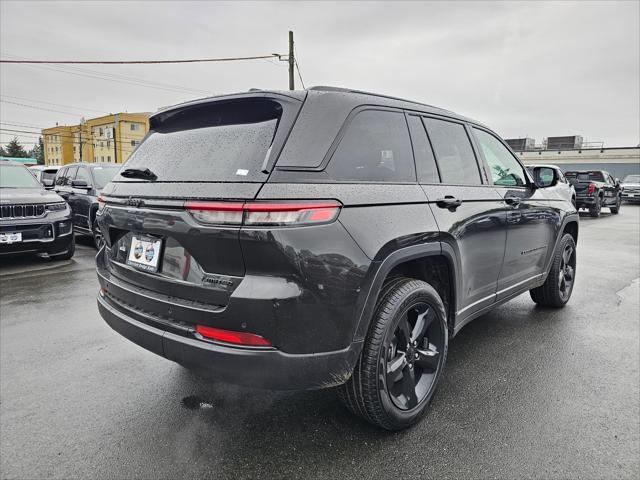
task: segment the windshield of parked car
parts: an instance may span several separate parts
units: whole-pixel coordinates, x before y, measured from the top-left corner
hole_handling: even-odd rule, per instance
[[[0,188],[42,188],[41,186],[34,176],[26,167],[17,165],[0,165]]]
[[[640,183],[640,175],[628,175],[624,177],[623,182],[624,183]]]
[[[95,183],[96,184],[92,186],[97,189],[101,189],[109,183],[118,172],[122,166],[99,166],[93,167],[93,175]]]

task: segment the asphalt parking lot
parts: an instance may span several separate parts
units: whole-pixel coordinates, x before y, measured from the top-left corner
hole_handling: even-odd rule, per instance
[[[331,391],[277,393],[210,383],[197,378],[181,367],[141,349],[113,332],[98,316],[95,298],[98,289],[90,243],[82,241],[72,261],[55,263],[39,259],[2,259],[0,269],[0,428],[2,478],[281,478],[637,478],[640,470],[639,306],[640,286],[640,206],[624,205],[618,216],[604,212],[600,219],[581,216],[576,286],[570,304],[563,310],[538,309],[526,294],[467,325],[451,343],[445,377],[426,417],[415,428],[395,434],[380,431],[347,413]]]

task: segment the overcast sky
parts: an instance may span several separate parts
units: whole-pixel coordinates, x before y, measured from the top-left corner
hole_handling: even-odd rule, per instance
[[[306,86],[321,85],[343,86],[408,98],[452,110],[487,124],[505,138],[528,136],[539,142],[546,136],[581,134],[588,141],[604,141],[606,146],[631,146],[640,144],[640,2],[441,2],[283,2],[60,2],[0,1],[1,59],[113,60],[170,59],[248,56],[287,52],[287,31],[294,30],[299,64]],[[59,124],[75,124],[83,116],[89,118],[110,112],[154,111],[160,107],[212,94],[242,91],[250,88],[287,89],[287,64],[269,59],[245,62],[207,64],[120,66],[35,66],[0,64],[0,120],[2,129],[27,130]],[[3,130],[0,140],[6,143],[14,134]],[[17,134],[23,142],[34,142],[35,137]]]

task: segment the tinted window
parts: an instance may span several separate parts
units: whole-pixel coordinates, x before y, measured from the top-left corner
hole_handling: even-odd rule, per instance
[[[604,177],[601,171],[591,171],[589,172],[566,172],[566,176],[569,178],[577,178],[578,181],[595,181],[604,182]]]
[[[494,136],[482,130],[472,128],[477,139],[481,150],[489,167],[493,183],[500,186],[525,186],[527,183],[524,169],[506,147]],[[548,173],[553,174],[549,169]]]
[[[26,167],[10,165],[2,165],[0,162],[0,188],[42,188],[38,181]]]
[[[77,180],[82,180],[86,181],[88,185],[91,185],[92,183],[90,175],[86,167],[79,167],[75,178]]]
[[[418,116],[409,115],[408,120],[416,164],[416,168],[419,182],[424,183],[440,183],[440,180],[433,152],[422,121]]]
[[[198,105],[173,112],[169,111],[152,120],[152,130],[132,154],[126,164],[128,168],[148,168],[155,173],[160,181],[264,181],[268,175],[262,172],[262,166],[271,146],[282,112],[282,106],[275,101],[259,99]],[[126,180],[119,176],[119,181]]]
[[[46,170],[48,171],[42,171],[40,179],[43,180],[54,180],[56,176],[57,171]]]
[[[345,133],[332,157],[327,170],[328,175],[338,181],[403,182],[411,182],[416,180],[415,171],[410,139],[405,118],[403,113],[397,112],[374,110],[366,110],[357,114],[348,125]]]
[[[69,167],[66,176],[65,180],[64,185],[71,185],[72,180],[75,179],[76,174],[78,167]]]
[[[424,118],[425,124],[434,150],[442,182],[450,184],[482,184],[477,162],[469,139],[463,125],[456,123],[430,118]]]
[[[94,167],[92,170],[95,181],[94,188],[98,189],[102,189],[105,185],[111,181],[121,168],[120,166],[101,166],[99,167]]]

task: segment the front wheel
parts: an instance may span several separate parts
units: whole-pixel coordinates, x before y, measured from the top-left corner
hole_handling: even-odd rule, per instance
[[[616,202],[615,206],[610,207],[610,210],[612,214],[618,214],[620,210],[621,204],[621,199],[619,196],[616,201]]]
[[[97,250],[101,249],[104,243],[104,238],[97,223],[97,219],[94,219],[92,226],[93,236],[94,245]]]
[[[426,282],[412,279],[401,278],[390,282],[382,291],[358,362],[350,380],[339,388],[339,396],[350,411],[373,424],[388,430],[399,430],[415,424],[427,408],[434,394],[446,360],[448,344],[448,334],[445,309],[442,300],[434,288]]]
[[[576,268],[576,245],[572,236],[567,233],[562,238],[558,248],[555,253],[551,269],[545,283],[541,286],[530,290],[530,294],[533,301],[541,306],[552,307],[563,307],[570,299],[575,280]]]
[[[595,203],[589,210],[590,216],[596,218],[600,216],[602,205],[602,200],[600,196],[596,197]]]

